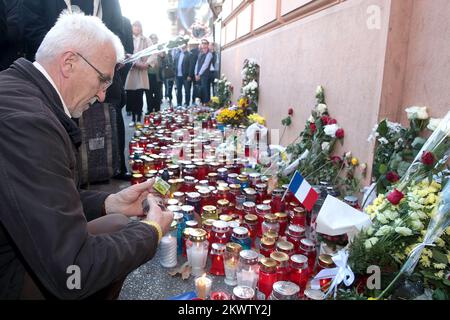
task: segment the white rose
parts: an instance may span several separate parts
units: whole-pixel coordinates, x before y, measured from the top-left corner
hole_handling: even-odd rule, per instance
[[[386,138],[382,137],[383,138],[378,139],[378,142],[383,145],[388,144],[389,142]]]
[[[324,91],[322,86],[319,85],[316,90],[316,95],[320,95],[323,94],[323,90]]]
[[[431,118],[428,125],[427,124],[427,128],[431,131],[435,131],[438,127],[440,124],[442,120],[442,119]]]
[[[424,228],[424,227],[423,223],[419,220],[413,220],[410,222],[410,226],[413,230],[418,231],[423,230]]]
[[[408,228],[404,227],[397,227],[396,229],[395,227],[395,232],[403,236],[408,236],[412,235],[412,230]]]
[[[406,109],[408,119],[411,120],[417,119],[421,120],[425,120],[429,118],[429,116],[427,112],[427,107],[412,106],[412,107]]]
[[[336,138],[336,132],[339,128],[340,127],[336,124],[331,124],[333,125],[328,125],[324,126],[324,130],[325,134],[334,138],[335,136]]]
[[[393,221],[399,217],[399,216],[398,212],[389,210],[384,213],[385,217],[391,220],[392,221]]]
[[[346,159],[351,159],[352,157],[352,152],[350,151],[346,153],[345,156]]]
[[[325,113],[326,111],[327,113],[327,105],[325,104],[319,104],[318,103],[317,110],[321,115]]]
[[[378,214],[377,214],[376,218],[380,223],[385,224],[389,223],[389,222],[385,216],[383,215],[385,214],[380,213]]]
[[[372,248],[372,246],[376,244],[378,242],[378,238],[374,237],[371,238],[365,241],[365,248],[368,249]]]
[[[367,234],[370,236],[372,236],[375,230],[374,229],[371,225],[367,230]]]
[[[375,236],[379,237],[384,236],[394,231],[393,227],[385,225],[386,226],[383,226],[379,229],[375,235]]]
[[[311,115],[308,119],[307,121],[310,123],[314,123],[315,121],[313,116]]]
[[[231,86],[231,82],[227,81],[229,82],[226,82],[226,86]]]
[[[330,143],[328,142],[323,142],[321,146],[323,151],[328,151],[330,147]]]

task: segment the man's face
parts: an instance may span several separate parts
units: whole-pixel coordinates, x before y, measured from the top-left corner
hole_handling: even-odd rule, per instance
[[[68,105],[69,110],[73,118],[77,118],[81,117],[82,113],[88,109],[90,105],[97,100],[101,102],[105,100],[106,91],[108,84],[108,79],[112,81],[114,74],[114,69],[116,62],[115,50],[111,44],[106,44],[94,51],[96,53],[85,56],[80,52],[84,59],[81,56],[77,56],[77,60],[76,62],[78,65],[73,77],[71,94],[70,105]],[[88,62],[84,61],[85,58]],[[97,72],[94,67],[98,70]]]
[[[201,47],[204,52],[207,51],[208,51],[209,45],[209,43],[204,41],[202,41],[201,46]]]

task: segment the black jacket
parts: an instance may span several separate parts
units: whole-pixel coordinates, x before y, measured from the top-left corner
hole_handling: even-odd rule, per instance
[[[195,48],[190,51],[191,55],[191,69],[190,73],[192,78],[195,80],[194,78],[195,76],[195,66],[198,59],[199,54],[200,52],[198,48]]]
[[[33,60],[36,52],[40,45],[46,34],[54,25],[61,12],[68,8],[64,0],[23,0],[23,10],[24,36],[26,44],[27,54],[28,59]],[[119,0],[102,1],[102,19],[106,26],[114,33],[121,38],[122,28],[122,15]],[[72,0],[72,5],[77,5],[86,14],[93,15],[93,0]]]
[[[191,77],[192,78],[191,70],[192,66],[191,67],[192,61],[192,56],[190,52],[186,51],[185,53],[184,51],[184,56],[182,64],[182,72],[184,80],[188,79],[187,78],[187,77]],[[178,76],[178,71],[179,57],[180,59],[181,52],[179,52],[175,58],[174,66],[175,70],[175,75]]]
[[[21,54],[22,46],[22,38],[20,22],[20,9],[21,1],[17,0],[0,0],[0,71],[7,69]]]
[[[77,187],[77,167],[74,149],[80,142],[80,131],[72,120],[64,113],[62,103],[56,91],[44,76],[27,60],[19,59],[8,69],[0,73],[0,158],[0,299],[16,299],[20,297],[25,269],[30,270],[47,297],[56,297],[62,299],[76,299],[88,297],[123,277],[150,259],[156,251],[158,234],[154,228],[139,222],[131,222],[123,229],[113,234],[92,236],[88,232],[84,211],[91,211],[98,216],[108,194],[91,191],[79,191]],[[68,279],[67,268],[73,265],[79,266],[81,273],[81,290],[69,290],[66,284]]]

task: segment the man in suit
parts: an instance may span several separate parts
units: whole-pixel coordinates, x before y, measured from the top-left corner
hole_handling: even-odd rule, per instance
[[[190,102],[191,95],[190,95],[192,79],[191,74],[191,53],[187,50],[187,46],[186,44],[181,47],[181,51],[178,54],[175,59],[176,77],[177,99],[177,106],[181,106],[183,105],[182,101],[183,97],[183,86],[185,90],[185,102],[184,104],[188,106]]]
[[[202,39],[201,44],[201,51],[198,58],[197,63],[195,67],[195,80],[200,83],[200,96],[202,104],[207,104],[210,100],[210,69],[212,61],[213,56],[209,49],[209,41],[206,39]]]
[[[191,66],[190,75],[192,79],[192,88],[193,86],[192,95],[192,105],[195,101],[195,99],[200,97],[200,83],[198,83],[195,79],[195,68],[199,54],[199,44],[197,40],[193,39],[191,39],[188,44],[189,46],[189,50],[191,54]]]

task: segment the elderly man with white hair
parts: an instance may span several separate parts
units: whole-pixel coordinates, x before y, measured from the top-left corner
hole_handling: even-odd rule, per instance
[[[36,54],[35,63],[22,59],[15,61],[11,67],[0,74],[0,299],[58,298],[62,299],[117,298],[122,282],[129,273],[150,259],[155,254],[160,238],[169,230],[173,217],[172,213],[160,209],[158,198],[151,193],[153,180],[134,186],[115,194],[78,190],[76,153],[81,141],[80,130],[71,118],[79,118],[94,100],[104,101],[105,93],[113,78],[115,65],[125,54],[119,39],[96,17],[63,13],[44,39]],[[146,215],[142,204],[145,199],[150,205],[150,210],[141,222],[131,221],[128,217]],[[87,223],[85,212],[93,212],[102,217]]]

